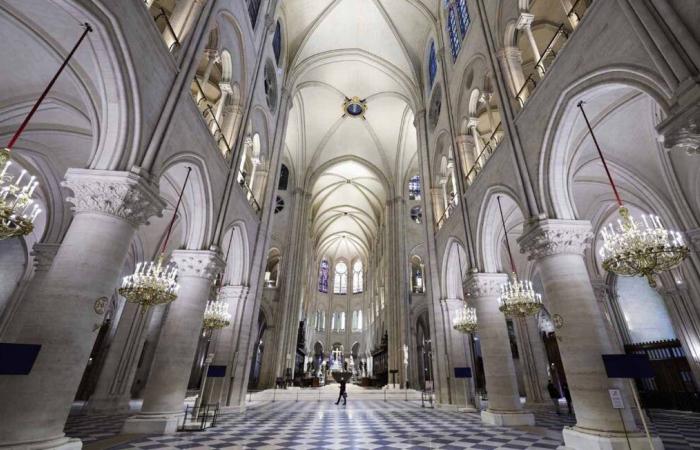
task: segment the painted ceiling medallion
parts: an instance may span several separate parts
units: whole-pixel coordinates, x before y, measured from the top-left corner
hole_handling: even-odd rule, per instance
[[[356,117],[361,117],[362,119],[366,119],[365,116],[367,109],[366,99],[361,99],[356,96],[351,98],[346,97],[343,106],[343,117],[347,116]]]

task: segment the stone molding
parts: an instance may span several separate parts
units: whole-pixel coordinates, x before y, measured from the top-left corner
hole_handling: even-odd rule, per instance
[[[60,247],[60,243],[35,243],[30,254],[34,257],[34,264],[35,272],[47,272],[50,268],[57,253]]]
[[[219,293],[219,299],[229,301],[230,305],[234,302],[244,299],[247,294],[249,290],[249,286],[235,285],[225,285],[220,288]]]
[[[147,182],[143,177],[131,172],[79,169],[69,169],[64,180],[61,185],[71,190],[74,194],[65,199],[74,205],[72,209],[75,214],[88,213],[100,213],[110,215],[126,221],[136,228],[143,224],[147,224],[150,217],[155,215],[160,217],[165,206],[165,202],[160,198],[157,187]]]
[[[464,284],[465,295],[469,298],[496,297],[500,296],[501,292],[501,286],[508,281],[508,275],[500,273],[474,273],[469,275]]]
[[[696,228],[692,229],[686,230],[685,234],[686,234],[690,248],[697,252],[700,252],[700,228]]]
[[[226,265],[217,252],[209,250],[177,250],[172,253],[171,261],[177,265],[178,271],[178,277],[191,277],[204,278],[210,280],[214,280],[218,273],[222,271]]]
[[[521,249],[521,253],[527,253],[530,261],[558,254],[568,254],[583,255],[593,237],[591,224],[587,221],[546,219],[526,225],[523,235],[518,239]]]

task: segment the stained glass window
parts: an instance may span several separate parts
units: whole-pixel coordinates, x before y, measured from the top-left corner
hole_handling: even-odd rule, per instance
[[[438,65],[437,64],[435,45],[434,41],[431,41],[430,49],[429,51],[428,66],[429,82],[429,86],[432,87],[436,77]]]
[[[353,293],[359,293],[363,292],[363,266],[362,262],[358,260],[354,263],[353,268]]]
[[[334,294],[347,294],[347,265],[343,262],[338,262],[335,267],[334,288]]]
[[[281,52],[281,38],[282,40],[281,31],[281,25],[279,20],[276,25],[275,33],[273,37],[272,44],[276,62],[278,66],[280,62]]]
[[[261,0],[247,0],[248,4],[248,11],[251,23],[253,28],[255,28],[259,11],[261,4]]]
[[[409,200],[421,200],[421,191],[420,176],[416,175],[409,179],[408,187],[409,193]]]
[[[461,33],[463,38],[465,37],[469,27],[471,21],[468,9],[466,0],[457,0],[457,4],[459,15],[459,20]]]
[[[319,292],[324,293],[328,293],[329,275],[329,264],[327,260],[322,260],[320,264],[319,277]]]
[[[289,170],[286,165],[282,164],[280,172],[280,175],[278,185],[278,190],[287,190],[288,186],[289,172]]]
[[[448,7],[448,14],[447,27],[450,40],[451,48],[451,54],[455,62],[460,51],[460,36],[457,29],[457,20],[455,11],[454,7]]]

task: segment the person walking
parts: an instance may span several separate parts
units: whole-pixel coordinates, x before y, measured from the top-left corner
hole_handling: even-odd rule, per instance
[[[566,400],[568,409],[568,415],[572,415],[573,410],[572,405],[571,395],[567,383],[564,383],[562,386],[563,394]]]
[[[550,379],[547,386],[547,389],[551,399],[555,406],[557,415],[561,415],[559,401],[561,395],[559,391],[554,385]]]
[[[346,380],[342,377],[339,382],[340,384],[340,391],[338,399],[336,403],[334,404],[338,405],[342,397],[343,401],[343,405],[346,405],[347,396],[346,389]]]

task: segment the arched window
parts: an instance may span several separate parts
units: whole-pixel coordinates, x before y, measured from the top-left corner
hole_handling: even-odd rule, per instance
[[[357,311],[353,311],[352,318],[352,331],[354,332],[363,330],[362,329],[362,310],[355,310]]]
[[[463,39],[466,35],[467,31],[468,31],[471,20],[466,0],[457,0],[457,5],[459,17],[460,30],[462,34]]]
[[[336,327],[338,322],[337,317],[337,313],[333,312],[331,318],[331,330],[336,331]]]
[[[408,183],[409,197],[410,200],[421,200],[421,191],[420,176],[416,175],[410,178]]]
[[[287,190],[288,186],[289,172],[289,170],[286,165],[282,164],[280,171],[280,175],[278,185],[278,190]]]
[[[259,11],[261,4],[261,0],[247,0],[248,5],[248,11],[252,27],[255,28]]]
[[[334,294],[347,294],[347,266],[344,262],[340,262],[335,265],[334,288]]]
[[[272,42],[273,50],[275,56],[275,60],[278,66],[280,62],[282,42],[281,29],[281,25],[279,20],[276,25],[275,32]]]
[[[319,310],[317,312],[316,310],[315,330],[318,332],[326,330],[325,329],[325,311]]]
[[[435,45],[434,41],[431,41],[428,60],[429,87],[432,87],[436,77],[438,65],[437,64]]]
[[[363,292],[363,263],[359,260],[354,263],[353,268],[353,293],[359,293]]]
[[[339,331],[345,331],[346,316],[346,312],[342,312],[338,315],[340,316],[339,325]]]
[[[452,5],[448,5],[447,29],[449,36],[453,61],[456,61],[458,55],[460,51],[461,44],[460,40],[460,36],[457,27],[457,19],[454,6]]]
[[[324,293],[328,293],[329,271],[329,265],[328,261],[324,259],[320,262],[319,277],[319,292]]]
[[[424,288],[423,265],[421,258],[414,254],[411,258],[411,282],[412,292],[417,293],[424,293]]]

